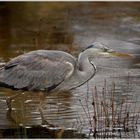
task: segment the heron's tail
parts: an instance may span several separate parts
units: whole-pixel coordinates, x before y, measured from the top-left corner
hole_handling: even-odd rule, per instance
[[[3,81],[4,77],[4,67],[1,67],[0,70],[0,87],[7,87],[7,83],[6,85]]]
[[[5,66],[6,63],[4,62],[0,62],[0,68]]]
[[[0,81],[1,83],[3,78],[3,74],[4,68],[3,67],[1,68],[0,69]]]
[[[0,79],[3,74],[4,67],[6,63],[1,62],[0,65]]]

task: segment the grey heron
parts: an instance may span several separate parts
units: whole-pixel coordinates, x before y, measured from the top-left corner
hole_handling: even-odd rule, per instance
[[[80,86],[89,80],[95,75],[96,71],[96,67],[92,60],[92,58],[104,55],[105,56],[109,55],[124,56],[128,56],[130,55],[118,53],[110,49],[103,44],[99,42],[95,42],[89,46],[80,53],[77,59],[70,54],[63,51],[51,50],[38,50],[29,52],[18,56],[12,59],[8,62],[5,65],[5,66],[0,69],[0,86],[14,89],[31,90],[35,90],[44,91],[48,92],[56,90],[68,90],[73,89],[79,86]]]

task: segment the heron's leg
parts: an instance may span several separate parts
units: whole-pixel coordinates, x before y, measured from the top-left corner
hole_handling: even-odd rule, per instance
[[[39,107],[42,108],[43,104],[44,101],[46,96],[44,92],[39,92]]]
[[[12,105],[11,107],[12,100],[19,96],[20,95],[22,94],[20,93],[18,93],[9,97],[7,97],[6,102],[7,106],[9,111],[12,111]]]
[[[51,127],[56,127],[54,125],[49,123],[44,117],[43,112],[43,108],[42,110],[43,105],[46,95],[46,93],[44,92],[39,92],[39,99],[40,99],[39,103],[40,101],[39,106],[38,108],[40,113],[42,124],[43,125],[47,125]]]
[[[16,123],[16,122],[12,116],[12,109],[8,109],[6,114],[7,118],[9,121],[14,123],[15,125]]]
[[[43,109],[42,109],[45,98],[46,97],[44,92],[39,92],[39,106],[38,107],[40,114],[43,126],[44,124],[48,124],[47,123],[43,115]]]
[[[50,127],[56,127],[56,126],[48,122],[44,117],[42,109],[43,108],[39,108],[40,116],[41,114],[42,125],[48,125]]]
[[[41,118],[42,124],[43,125],[51,125],[46,121],[48,120],[45,120],[43,113],[43,111],[41,107],[39,105],[39,110]]]
[[[12,105],[11,104],[12,104],[12,100],[19,96],[19,95],[21,95],[21,93],[18,92],[18,93],[15,94],[9,97],[7,97],[7,99],[6,99],[6,104],[7,104],[8,110],[7,110],[7,119],[16,124],[16,122],[12,116]],[[22,93],[22,94],[24,94]]]
[[[11,97],[7,97],[6,99],[6,103],[8,108],[8,112],[12,110],[11,104],[12,100],[12,99],[9,98]]]

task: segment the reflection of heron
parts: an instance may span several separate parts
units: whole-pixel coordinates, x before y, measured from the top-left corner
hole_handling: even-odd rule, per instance
[[[39,50],[30,52],[19,56],[15,58],[14,58],[5,65],[0,71],[0,86],[16,89],[31,90],[37,90],[46,91],[48,92],[54,90],[67,90],[75,88],[82,85],[83,84],[94,76],[96,71],[96,67],[92,61],[91,62],[92,58],[97,57],[103,55],[105,56],[110,54],[114,55],[123,56],[127,56],[127,54],[125,55],[117,53],[108,48],[104,45],[98,42],[95,42],[80,53],[78,58],[77,60],[71,55],[67,53],[62,51],[46,50]]]

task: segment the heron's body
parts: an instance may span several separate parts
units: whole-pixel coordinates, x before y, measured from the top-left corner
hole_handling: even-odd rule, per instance
[[[2,68],[0,70],[0,86],[13,88],[14,89],[38,90],[43,90],[47,91],[56,90],[67,90],[72,89],[79,86],[83,84],[89,80],[95,75],[96,69],[95,65],[89,60],[92,58],[100,56],[105,56],[110,54],[114,54],[118,56],[123,56],[123,54],[119,55],[104,45],[98,42],[95,42],[79,54],[78,59],[67,53],[62,51],[48,50],[42,50],[32,51],[14,58],[10,61]],[[124,56],[127,57],[126,53]]]
[[[64,90],[68,90],[81,85],[91,78],[93,75],[95,71],[94,67],[89,63],[88,56],[82,55],[81,54],[78,58],[79,62],[71,55],[67,53],[62,51],[44,50],[36,50],[38,51],[33,51],[19,56],[13,59],[7,63],[6,64],[0,71],[0,86],[7,87],[15,89],[34,90],[43,90],[50,91],[55,89]],[[87,59],[84,58],[86,57]]]

